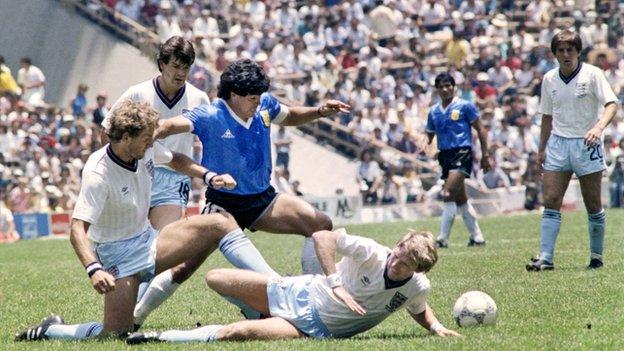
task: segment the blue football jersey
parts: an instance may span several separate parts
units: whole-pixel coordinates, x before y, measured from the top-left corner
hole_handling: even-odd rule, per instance
[[[243,195],[257,194],[267,189],[270,185],[270,178],[272,170],[270,127],[271,123],[280,123],[288,113],[287,108],[283,107],[276,98],[265,92],[261,97],[259,105],[253,117],[245,122],[233,112],[224,100],[218,99],[211,104],[202,105],[182,114],[190,120],[193,126],[193,133],[198,136],[203,146],[202,165],[210,170],[219,174],[228,173],[236,180],[237,185],[233,190],[219,189],[221,191]]]
[[[442,108],[441,103],[436,104],[429,110],[426,128],[426,133],[432,133],[437,135],[437,145],[439,150],[446,150],[454,148],[467,147],[471,147],[472,143],[471,124],[480,116],[475,105],[467,101],[457,98],[455,98],[446,108]]]

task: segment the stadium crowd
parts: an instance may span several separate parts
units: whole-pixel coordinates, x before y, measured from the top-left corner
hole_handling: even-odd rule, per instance
[[[362,145],[377,140],[433,165],[434,152],[426,147],[423,134],[429,108],[437,99],[432,79],[438,72],[449,70],[456,80],[458,96],[478,104],[483,125],[488,129],[493,170],[484,175],[476,166],[474,179],[484,188],[508,187],[512,185],[527,185],[527,208],[539,205],[539,179],[535,169],[540,127],[539,100],[542,75],[557,64],[549,48],[551,38],[559,29],[569,27],[579,32],[583,40],[582,59],[602,68],[621,102],[624,95],[624,4],[617,1],[478,0],[460,1],[407,0],[385,1],[363,0],[290,1],[276,0],[221,1],[181,0],[83,0],[90,7],[107,6],[116,13],[153,28],[163,41],[171,35],[182,35],[194,43],[199,57],[210,67],[193,66],[190,81],[213,97],[216,86],[215,75],[234,59],[248,57],[262,64],[273,80],[273,89],[282,91],[286,98],[311,106],[330,97],[350,102],[353,113],[334,118],[352,131],[353,141]],[[78,194],[80,173],[87,156],[99,147],[100,123],[108,108],[107,93],[100,93],[94,103],[85,99],[86,85],[81,85],[69,106],[57,107],[44,103],[45,75],[27,57],[20,62],[21,70],[14,76],[4,59],[0,60],[0,192],[6,206],[14,212],[33,211],[70,211]],[[366,203],[419,201],[425,196],[418,176],[411,165],[386,171],[384,165],[361,154],[362,163],[358,177]],[[621,113],[605,133],[605,155],[608,161],[613,206],[623,205],[624,173],[624,126]],[[199,202],[200,192],[195,191],[193,198]],[[475,161],[483,156],[475,149]]]

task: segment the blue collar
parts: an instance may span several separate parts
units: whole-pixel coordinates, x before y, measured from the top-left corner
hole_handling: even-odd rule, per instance
[[[157,77],[156,77],[152,80],[154,88],[158,96],[163,103],[170,109],[172,109],[180,100],[184,94],[185,92],[186,83],[180,88],[174,97],[170,100],[167,97],[167,96],[162,90],[159,85]]]

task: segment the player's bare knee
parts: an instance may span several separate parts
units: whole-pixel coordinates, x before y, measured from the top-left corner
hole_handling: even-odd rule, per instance
[[[227,274],[229,270],[225,269],[214,269],[207,272],[205,278],[206,284],[213,290],[221,294],[225,289],[225,285],[227,284],[227,278],[229,275]]]

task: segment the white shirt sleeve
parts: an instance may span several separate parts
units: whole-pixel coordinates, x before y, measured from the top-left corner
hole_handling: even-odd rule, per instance
[[[173,158],[173,153],[159,140],[160,141],[155,141],[153,145],[154,161],[157,164],[167,164],[171,162]]]
[[[413,297],[407,301],[406,305],[406,309],[413,314],[419,314],[425,311],[427,299],[429,291],[429,289],[426,289],[421,293]]]
[[[381,246],[371,239],[347,234],[345,229],[342,228],[335,231],[339,232],[339,238],[337,244],[337,252],[358,261],[364,261],[368,258]]]
[[[610,102],[617,102],[618,99],[613,91],[606,78],[602,70],[597,69],[593,76],[594,92],[596,97],[602,106],[604,106]]]
[[[540,107],[539,112],[544,115],[552,115],[552,111],[553,107],[551,95],[550,95],[547,77],[544,77],[544,78],[542,82],[541,92]]]
[[[73,213],[72,218],[82,220],[91,224],[96,223],[104,207],[105,202],[108,197],[108,187],[107,182],[103,179],[101,175],[91,172],[83,174],[81,189]]]

